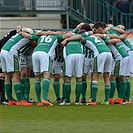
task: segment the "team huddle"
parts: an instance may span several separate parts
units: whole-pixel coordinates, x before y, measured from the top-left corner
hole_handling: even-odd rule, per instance
[[[127,39],[124,31],[125,27],[122,25],[113,26],[112,24],[107,24],[107,25],[102,22],[98,22],[94,24],[80,23],[73,31],[67,32],[57,31],[53,31],[33,30],[33,29],[20,26],[17,26],[16,29],[5,42],[1,43],[1,57],[2,71],[5,75],[4,87],[5,89],[8,101],[8,105],[17,105],[30,106],[33,104],[29,102],[30,84],[30,72],[32,68],[35,75],[35,79],[34,86],[35,91],[37,100],[37,106],[54,106],[49,100],[48,96],[50,84],[50,78],[52,73],[54,81],[53,86],[56,98],[56,102],[62,106],[71,104],[70,98],[71,94],[71,77],[74,75],[76,79],[75,96],[75,105],[82,105],[84,102],[87,105],[95,105],[98,103],[96,102],[98,87],[98,80],[100,75],[102,74],[104,81],[104,85],[105,97],[101,103],[102,105],[117,104],[131,104],[130,93],[130,81],[128,78],[133,71],[133,47]],[[89,102],[86,101],[87,75],[91,75],[90,91]],[[60,95],[60,76],[63,71],[63,75],[62,98]],[[12,96],[12,76],[14,89],[16,96],[16,102]],[[114,96],[116,87],[118,91],[118,98],[114,101]],[[42,85],[41,82],[42,76],[43,78]],[[79,97],[82,96],[82,99]]]

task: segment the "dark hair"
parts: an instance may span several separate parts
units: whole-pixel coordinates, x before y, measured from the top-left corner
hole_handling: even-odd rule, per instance
[[[86,23],[82,25],[81,30],[90,31],[91,29],[89,24]]]
[[[104,27],[105,29],[106,27],[106,25],[103,21],[102,23]]]
[[[107,26],[102,23],[104,22],[96,22],[93,27],[94,28],[98,29],[99,28],[105,29],[105,26]]]

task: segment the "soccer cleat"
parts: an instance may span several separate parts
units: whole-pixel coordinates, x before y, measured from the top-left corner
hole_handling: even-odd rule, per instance
[[[25,100],[21,100],[20,102],[22,106],[32,106],[32,103],[29,103]]]
[[[56,103],[61,103],[61,99],[59,98],[57,98],[56,101]]]
[[[131,104],[132,102],[128,100],[124,100],[126,101],[122,103],[124,104]]]
[[[80,102],[75,102],[75,105],[84,105]]]
[[[3,101],[2,104],[4,105],[8,105],[8,102],[7,101]]]
[[[103,105],[109,105],[109,102],[104,102],[104,101],[100,104]]]
[[[41,101],[43,105],[49,106],[53,106],[53,104],[48,101],[47,101],[43,99],[41,100],[43,101]]]
[[[63,101],[63,102],[59,104],[61,106],[66,105],[70,105],[70,102]]]
[[[62,98],[61,101],[61,103],[65,101],[65,98]]]
[[[8,100],[8,105],[12,106],[13,104],[14,106],[13,101],[13,100]]]
[[[114,102],[114,104],[123,104],[123,99],[121,98],[117,98]]]
[[[88,103],[86,103],[86,105],[90,105],[95,106],[96,105],[96,101],[94,102],[93,103],[92,98],[90,98]]]
[[[114,104],[114,99],[113,98],[109,98],[108,102],[109,100],[109,104]]]
[[[22,105],[21,102],[17,101],[16,104],[17,106],[21,106]]]
[[[26,101],[29,103],[37,103],[31,98],[30,98]]]
[[[37,106],[43,106],[43,103],[39,102],[38,101]]]
[[[13,100],[8,100],[8,104],[9,106],[16,105],[17,105],[17,102]]]
[[[81,102],[82,103],[86,103],[86,99],[81,99],[80,103]]]

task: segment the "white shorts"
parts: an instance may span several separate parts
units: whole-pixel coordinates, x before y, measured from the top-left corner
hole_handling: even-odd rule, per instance
[[[84,60],[83,73],[87,75],[90,75],[92,71],[93,64],[94,60],[94,58],[85,58]]]
[[[32,56],[30,55],[31,56],[26,56],[22,54],[20,56],[20,67],[25,67],[32,68],[33,64],[32,66]]]
[[[97,72],[101,73],[108,72],[110,73],[112,69],[112,58],[113,60],[112,55],[110,52],[104,52],[98,55],[98,56],[94,58],[93,68],[92,72],[95,73],[93,72]]]
[[[55,60],[53,60],[52,67],[52,73],[53,75],[57,74],[61,74],[63,70],[63,68],[64,62],[59,62]]]
[[[72,77],[73,71],[75,73],[76,77],[82,77],[83,73],[83,67],[84,59],[84,55],[82,54],[72,54],[68,55],[65,59],[65,63],[64,68],[65,66],[64,74],[65,76]]]
[[[130,63],[129,56],[126,57],[120,60],[116,61],[115,62],[113,68],[114,68],[112,72],[112,75],[121,76],[129,76],[130,74],[130,68],[129,70]]]
[[[45,52],[41,51],[36,51],[38,52],[34,52],[32,55],[33,66],[33,70],[35,74],[35,75],[45,72],[50,72],[51,70],[51,60],[49,55]]]
[[[20,70],[19,64],[19,60],[18,56],[12,54],[12,53],[5,50],[1,50],[1,56],[2,70],[4,72],[19,72]]]
[[[128,51],[130,62],[130,73],[133,74],[133,51]]]

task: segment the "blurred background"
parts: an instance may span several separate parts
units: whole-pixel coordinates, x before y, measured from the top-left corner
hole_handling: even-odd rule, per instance
[[[128,31],[132,31],[133,27],[133,0],[0,0],[0,37],[16,27],[16,25],[22,25],[36,29],[63,29],[69,30],[75,28],[77,24],[81,22],[92,23],[99,21],[105,22],[106,24],[111,23],[115,25],[122,24],[125,26]]]

